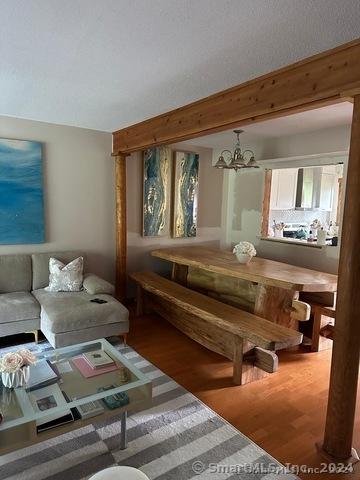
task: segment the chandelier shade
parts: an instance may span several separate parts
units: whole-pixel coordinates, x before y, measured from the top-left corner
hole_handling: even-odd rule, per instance
[[[218,160],[217,161],[215,165],[215,168],[221,169],[225,169],[228,168],[227,163],[226,163],[224,158],[223,155],[220,155]]]

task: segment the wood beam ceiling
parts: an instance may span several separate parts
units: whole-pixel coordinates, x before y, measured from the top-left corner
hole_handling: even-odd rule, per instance
[[[113,133],[113,154],[126,154],[156,145],[173,143],[247,124],[314,108],[345,100],[360,92],[360,39],[314,56],[281,69],[169,112],[117,131]]]

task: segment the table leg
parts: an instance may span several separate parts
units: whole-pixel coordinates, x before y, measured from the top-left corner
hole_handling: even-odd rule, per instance
[[[127,436],[126,425],[127,415],[127,411],[124,411],[121,415],[121,431],[120,436],[120,449],[123,450],[127,448]]]
[[[172,272],[172,280],[186,287],[187,286],[188,266],[179,264],[173,263]]]
[[[297,292],[276,287],[258,284],[254,313],[259,316],[273,322],[298,331],[298,321],[291,318],[292,306],[292,301],[298,299],[298,292]]]

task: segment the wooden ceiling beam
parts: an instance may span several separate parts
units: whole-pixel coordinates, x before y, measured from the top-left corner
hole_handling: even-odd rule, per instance
[[[113,133],[113,154],[126,154],[156,145],[173,143],[209,134],[258,121],[262,121],[346,100],[360,90],[360,39],[314,56],[263,76],[161,115],[152,118]]]

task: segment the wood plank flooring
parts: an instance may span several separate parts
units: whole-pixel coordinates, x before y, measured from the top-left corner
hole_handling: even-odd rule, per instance
[[[173,378],[269,453],[283,463],[313,467],[319,467],[324,460],[315,451],[315,442],[322,441],[326,411],[331,354],[330,350],[317,353],[301,350],[297,352],[279,352],[279,370],[268,378],[243,386],[234,386],[232,382],[232,363],[218,355],[207,350],[189,339],[157,315],[148,315],[140,318],[131,317],[131,325],[128,343],[143,356]],[[346,474],[298,474],[304,480],[335,479],[360,480],[360,462],[355,467],[355,472]],[[359,394],[354,439],[354,445],[360,452],[360,401]]]

